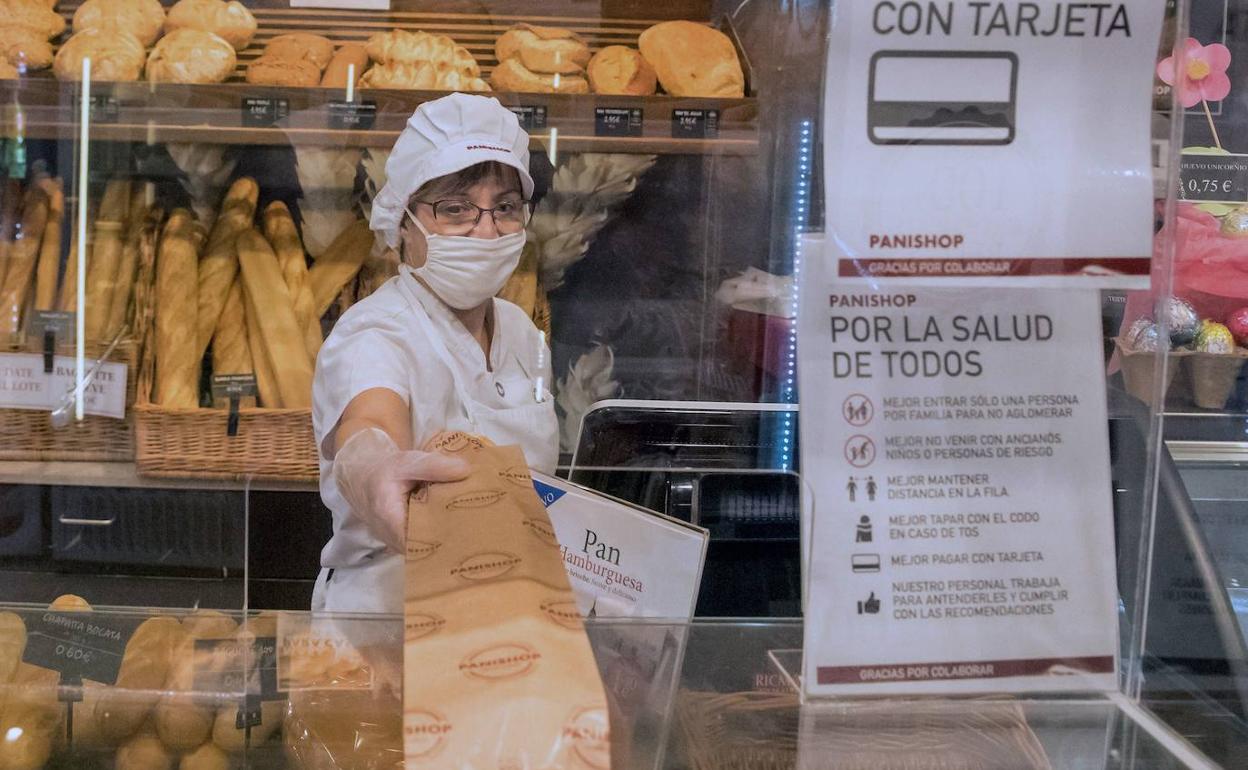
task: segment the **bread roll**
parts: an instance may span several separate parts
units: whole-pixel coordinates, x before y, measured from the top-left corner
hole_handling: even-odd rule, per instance
[[[0,80],[7,80],[18,79],[23,73],[8,61],[4,59],[0,59]]]
[[[193,409],[199,407],[198,388],[201,355],[197,343],[198,284],[197,280],[199,251],[203,238],[203,227],[194,221],[189,211],[178,209],[171,214],[163,230],[157,257],[155,303],[155,340],[156,372],[153,402],[170,408]]]
[[[659,82],[668,93],[677,96],[735,98],[744,97],[744,75],[733,43],[726,35],[706,25],[688,21],[669,21],[652,26],[640,35],[639,46],[641,53],[654,68]]]
[[[354,76],[357,82],[364,73],[369,63],[369,56],[364,45],[353,43],[348,43],[338,48],[325,69],[321,82],[321,87],[346,88],[348,75],[350,65],[354,65]]]
[[[230,761],[229,756],[212,742],[208,742],[181,757],[178,767],[180,770],[230,770]]]
[[[590,87],[594,93],[616,95],[632,95],[639,96],[652,95],[656,92],[657,82],[656,74],[653,68],[638,51],[624,46],[614,45],[603,48],[590,60],[587,70]]]
[[[49,604],[48,609],[51,610],[65,612],[88,612],[92,610],[90,603],[80,596],[73,594],[64,594],[57,597],[54,601]]]
[[[495,47],[497,57],[500,62],[517,57],[527,70],[542,74],[560,74],[577,75],[582,74],[591,57],[590,49],[582,38],[570,30],[524,24],[517,24],[500,36]]]
[[[23,27],[33,30],[47,39],[52,39],[63,33],[66,27],[65,19],[53,10],[42,0],[0,0],[0,18],[5,18],[5,26]]]
[[[36,289],[35,310],[51,311],[55,309],[57,284],[61,254],[62,232],[64,209],[64,198],[61,180],[48,180],[45,189],[49,200],[48,217],[40,247],[36,277]]]
[[[107,740],[118,742],[136,733],[160,698],[159,692],[167,682],[174,663],[174,657],[183,647],[187,633],[176,619],[168,617],[153,617],[140,624],[126,645],[115,688],[110,687],[100,696],[92,715],[100,733]]]
[[[441,64],[466,76],[479,77],[481,68],[470,52],[445,35],[435,35],[420,31],[411,32],[399,29],[372,35],[367,42],[366,49],[371,59],[381,64],[397,62]]]
[[[316,260],[308,273],[315,303],[315,316],[319,319],[328,310],[345,286],[354,278],[369,255],[374,242],[374,236],[366,221],[358,220],[342,230],[322,256]]]
[[[26,631],[24,623],[20,616],[12,612],[0,612],[0,713],[2,713],[4,698],[7,694],[5,687],[13,678],[23,655],[26,643]]]
[[[52,65],[54,58],[52,47],[43,35],[29,28],[16,26],[0,27],[0,58],[17,67],[24,65],[29,70],[44,69]]]
[[[334,45],[329,39],[320,35],[302,32],[296,32],[276,36],[269,41],[264,50],[262,57],[291,60],[306,60],[311,62],[320,70],[325,69],[334,55]]]
[[[263,352],[276,377],[282,408],[307,408],[311,406],[312,364],[307,355],[303,333],[297,322],[292,297],[284,282],[276,254],[259,232],[248,230],[240,234],[237,242],[241,272],[249,315],[254,309],[263,344]],[[253,346],[253,356],[258,353]]]
[[[235,242],[238,234],[252,225],[259,192],[257,183],[249,177],[241,177],[232,183],[221,204],[221,211],[214,224],[203,256],[198,265],[198,285],[197,344],[201,357],[207,348],[214,333],[228,294],[238,272],[238,264]]]
[[[141,734],[130,739],[117,750],[114,770],[172,770],[175,757],[173,753],[163,745],[160,739],[153,735]]]
[[[254,374],[253,357],[248,340],[246,323],[245,304],[241,282],[236,279],[229,291],[224,308],[219,318],[212,345],[213,353],[213,375],[240,374]],[[240,399],[240,408],[256,407],[256,400],[253,396]],[[229,399],[216,399],[213,404],[218,408],[228,408]]]
[[[589,94],[589,83],[585,78],[578,75],[546,75],[529,71],[516,57],[502,62],[495,68],[491,76],[490,83],[496,90],[519,92]]]
[[[7,770],[42,770],[50,757],[57,737],[63,728],[64,704],[57,700],[57,687],[60,677],[58,672],[19,662],[0,720],[0,768]]]
[[[248,65],[245,78],[247,82],[252,84],[297,87],[309,87],[318,85],[321,78],[321,70],[309,59],[299,59],[272,58],[266,54]]]
[[[293,299],[297,323],[303,334],[310,361],[314,363],[322,342],[319,319],[315,312],[315,302],[309,280],[305,253],[292,217],[283,202],[275,201],[266,208],[264,219],[264,233],[277,254],[283,277]]]
[[[248,9],[237,0],[180,0],[169,9],[165,24],[165,32],[188,29],[213,33],[227,41],[237,51],[241,51],[249,45],[257,29],[257,21]]]
[[[429,90],[479,91],[490,91],[489,86],[479,77],[467,75],[449,65],[425,62],[391,62],[375,65],[366,72],[358,83],[361,88],[383,88]]]
[[[200,610],[184,619],[182,625],[185,635],[177,651],[165,689],[171,693],[163,696],[155,707],[154,720],[157,733],[164,745],[176,751],[188,751],[200,746],[209,739],[215,714],[214,709],[199,702],[192,694],[197,664],[195,646],[195,640],[231,638],[237,629],[237,623],[220,612]]]
[[[147,77],[150,82],[193,83],[203,84],[223,82],[233,74],[237,62],[235,50],[226,40],[210,32],[186,28],[170,32],[156,44],[147,60]]]
[[[93,28],[105,32],[122,31],[135,37],[145,46],[151,46],[160,36],[165,19],[165,11],[159,0],[86,0],[74,13],[72,25],[75,33]]]
[[[83,59],[89,57],[91,61],[92,80],[115,82],[137,81],[143,73],[146,54],[143,44],[133,35],[122,30],[89,29],[74,34],[58,51],[54,60],[54,73],[59,80],[76,81],[81,79]]]

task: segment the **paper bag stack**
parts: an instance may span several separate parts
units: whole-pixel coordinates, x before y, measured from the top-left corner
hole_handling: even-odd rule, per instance
[[[563,565],[554,531],[534,488],[520,448],[495,446],[482,439],[459,432],[439,434],[425,449],[461,457],[471,464],[471,476],[462,482],[429,485],[412,496],[409,509],[405,586],[404,741],[407,770],[432,767],[465,770],[609,770],[611,763],[608,711],[603,686]]]

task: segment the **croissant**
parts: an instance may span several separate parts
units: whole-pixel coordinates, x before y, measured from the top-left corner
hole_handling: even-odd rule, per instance
[[[396,29],[385,33],[377,33],[370,37],[366,45],[367,54],[375,61],[382,64],[398,62],[414,63],[418,62],[445,63],[472,77],[480,77],[480,67],[470,52],[447,36],[430,34],[421,31],[411,32]]]
[[[111,31],[120,30],[134,35],[146,46],[152,45],[160,36],[165,19],[165,11],[158,0],[86,0],[75,12],[73,18],[73,28],[76,33],[90,28]]]
[[[465,74],[447,64],[423,62],[391,62],[376,65],[367,71],[360,79],[359,84],[360,88],[381,88],[438,90],[489,91],[489,86],[479,77]]]
[[[54,65],[54,73],[59,80],[74,81],[81,79],[83,58],[90,57],[93,80],[122,82],[138,80],[143,72],[145,55],[144,46],[133,34],[120,30],[87,29],[72,35],[56,54]]]

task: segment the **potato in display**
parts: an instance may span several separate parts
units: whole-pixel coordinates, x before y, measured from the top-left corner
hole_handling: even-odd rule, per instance
[[[735,98],[744,97],[744,75],[733,43],[726,35],[706,25],[688,21],[671,21],[660,23],[644,31],[639,38],[640,52],[654,68],[659,82],[667,93],[678,96]]]
[[[529,70],[517,59],[513,58],[500,63],[494,70],[491,76],[490,83],[493,88],[503,91],[548,93],[589,94],[589,82],[581,76],[555,74],[551,75],[536,73]]]
[[[234,71],[236,64],[235,50],[226,40],[212,33],[193,29],[178,29],[164,36],[152,50],[147,62],[147,77],[150,82],[191,83],[219,83],[227,79]]]
[[[67,26],[64,18],[50,8],[44,0],[0,0],[0,14],[5,20],[5,27],[24,27],[43,35],[45,39],[51,39],[60,35]]]
[[[0,27],[0,59],[16,68],[24,65],[29,70],[47,68],[53,64],[53,48],[41,34],[28,28],[15,26]]]
[[[654,94],[657,86],[656,74],[653,68],[639,52],[624,46],[613,45],[603,48],[590,60],[587,71],[590,85],[594,93],[617,95],[632,95],[641,96]]]
[[[159,38],[166,18],[164,8],[158,0],[86,0],[75,12],[73,18],[73,30],[77,33],[91,28],[105,31],[122,31],[135,36],[146,46],[150,46]]]
[[[591,57],[590,49],[583,39],[572,31],[560,28],[518,24],[500,36],[495,47],[497,57],[500,62],[517,57],[525,68],[533,72],[544,74],[582,74]]]
[[[236,50],[241,51],[249,45],[256,32],[258,25],[256,19],[244,5],[236,0],[179,0],[169,11],[164,25],[166,32],[183,29],[191,29],[213,33],[227,41]]]

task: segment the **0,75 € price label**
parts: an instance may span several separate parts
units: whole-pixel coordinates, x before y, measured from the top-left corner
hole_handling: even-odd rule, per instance
[[[1183,153],[1180,159],[1180,181],[1178,193],[1180,200],[1197,203],[1248,203],[1248,154],[1195,154]]]

